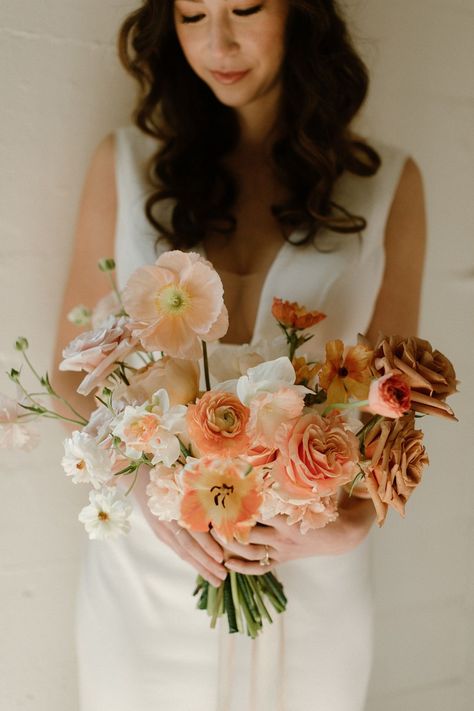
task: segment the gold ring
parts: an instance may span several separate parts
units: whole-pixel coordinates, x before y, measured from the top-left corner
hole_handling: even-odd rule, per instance
[[[265,554],[263,558],[261,558],[259,562],[262,567],[270,565],[270,561],[269,552],[268,546],[264,545],[265,550]]]

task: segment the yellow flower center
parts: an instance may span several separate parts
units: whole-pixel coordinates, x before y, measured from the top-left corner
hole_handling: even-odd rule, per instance
[[[190,306],[190,297],[187,291],[174,283],[163,288],[157,295],[156,305],[159,312],[163,312],[167,315],[180,315]]]
[[[98,514],[98,516],[99,520],[104,521],[109,519],[109,515],[105,512],[104,511],[100,511]]]

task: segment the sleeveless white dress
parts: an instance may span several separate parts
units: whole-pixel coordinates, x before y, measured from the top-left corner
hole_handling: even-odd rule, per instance
[[[85,540],[77,602],[76,631],[81,711],[335,711],[363,711],[372,664],[373,642],[373,609],[370,556],[372,532],[355,550],[343,555],[306,558],[280,565],[276,572],[284,584],[289,603],[284,615],[274,615],[274,621],[255,642],[242,635],[228,635],[225,618],[215,631],[210,629],[208,615],[196,609],[192,595],[196,572],[156,537],[135,503],[130,534],[108,542]],[[327,318],[317,326],[319,343],[338,337],[353,345],[358,333],[367,331],[384,273],[384,230],[390,206],[407,156],[400,148],[371,139],[383,161],[377,175],[367,178],[344,173],[334,186],[334,199],[352,212],[365,217],[369,226],[358,236],[321,232],[315,245],[296,246],[285,243],[277,255],[264,281],[252,342],[280,334],[270,314],[273,295],[326,312]],[[144,165],[156,146],[155,140],[129,125],[116,130],[116,179],[118,195],[115,254],[119,289],[137,267],[155,261],[155,235],[143,212],[144,196],[149,192]]]

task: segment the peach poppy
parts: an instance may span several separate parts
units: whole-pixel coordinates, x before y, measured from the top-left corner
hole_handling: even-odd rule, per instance
[[[245,453],[250,445],[250,440],[246,430],[250,415],[249,409],[232,393],[218,391],[208,391],[196,403],[188,406],[186,420],[190,438],[201,454],[227,456],[237,456]]]
[[[223,287],[219,276],[210,263],[197,253],[172,250],[161,255],[154,264],[137,269],[128,280],[122,295],[125,308],[135,322],[136,329],[134,333],[138,335],[143,346],[150,351],[163,351],[167,354],[179,358],[199,359],[202,354],[202,341],[214,341],[222,337],[228,329],[228,313],[223,301]]]
[[[187,464],[183,470],[182,479],[184,494],[181,504],[181,517],[180,524],[193,531],[208,531],[211,525],[226,543],[234,538],[243,543],[247,543],[251,528],[256,524],[263,500],[261,479],[248,463],[239,459],[216,459],[206,457]]]
[[[362,343],[349,347],[345,353],[344,343],[339,339],[326,342],[326,361],[323,365],[319,375],[319,384],[327,393],[327,404],[347,402],[349,396],[354,396],[358,401],[367,399],[371,378],[370,366],[373,358],[373,351]]]
[[[291,328],[298,330],[303,330],[315,325],[325,318],[327,314],[317,311],[308,311],[304,306],[300,306],[297,302],[291,302],[274,297],[272,307],[272,314],[284,327]]]

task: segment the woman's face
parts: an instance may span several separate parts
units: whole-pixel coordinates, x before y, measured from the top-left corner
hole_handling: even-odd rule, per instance
[[[269,93],[279,82],[279,75],[284,53],[284,42],[285,26],[289,8],[289,0],[263,0],[259,2],[252,0],[174,0],[174,20],[178,39],[188,62],[194,71],[210,88],[218,99],[226,105],[236,108],[242,107]]]

